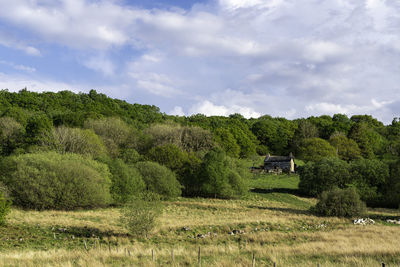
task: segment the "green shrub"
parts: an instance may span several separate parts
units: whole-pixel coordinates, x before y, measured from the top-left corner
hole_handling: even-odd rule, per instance
[[[4,226],[6,222],[6,217],[10,211],[11,204],[11,200],[8,198],[7,191],[6,187],[1,183],[0,184],[0,226]]]
[[[300,176],[299,190],[303,193],[307,195],[313,196],[317,196],[324,191],[332,189],[334,187],[345,188],[350,181],[349,167],[348,163],[337,158],[327,158],[314,162],[309,162],[305,165],[298,168]]]
[[[327,216],[348,217],[361,216],[366,213],[366,207],[365,203],[361,201],[358,194],[354,188],[341,189],[337,188],[330,189],[332,190],[322,192],[319,198],[319,202],[315,205],[314,211],[318,214],[323,216]]]
[[[27,154],[9,157],[2,161],[0,168],[0,181],[4,182],[8,188],[15,204],[21,207],[40,210],[45,209],[56,209],[69,210],[80,207],[90,208],[91,207],[103,206],[109,203],[111,198],[109,193],[110,181],[110,173],[106,165],[80,155],[74,154],[58,154],[54,152],[43,153]]]
[[[223,198],[232,198],[240,196],[246,193],[248,188],[243,170],[244,172],[248,169],[240,165],[240,161],[227,157],[222,149],[216,148],[207,153],[204,158],[203,162],[201,165],[198,180],[201,195],[206,197]]]
[[[148,235],[155,226],[156,224],[156,220],[162,212],[162,205],[160,201],[160,197],[156,194],[148,191],[145,191],[137,196],[136,198],[130,200],[121,210],[121,221],[125,226],[131,235],[135,237],[148,237]]]
[[[182,186],[178,181],[176,177],[175,173],[166,167],[154,162],[138,162],[135,166],[139,171],[142,176],[148,190],[158,194],[166,198],[171,198],[176,197],[181,195],[181,190]]]
[[[115,159],[107,161],[109,168],[112,175],[111,178],[112,184],[110,190],[112,196],[114,200],[118,203],[124,203],[134,196],[141,192],[145,189],[145,185],[143,181],[142,177],[138,170],[134,167],[130,165],[125,164],[121,159]]]

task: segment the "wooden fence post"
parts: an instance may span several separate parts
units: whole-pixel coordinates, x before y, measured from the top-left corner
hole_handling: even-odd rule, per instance
[[[273,262],[273,267],[276,267],[276,262]]]
[[[198,254],[198,266],[201,267],[201,248],[199,245]]]
[[[255,267],[255,254],[253,251],[252,258],[252,267]]]
[[[174,250],[172,247],[171,253],[172,263],[174,263]]]
[[[382,263],[382,267],[385,267],[385,263],[383,261]]]
[[[154,263],[154,249],[151,250],[152,254],[152,260]]]

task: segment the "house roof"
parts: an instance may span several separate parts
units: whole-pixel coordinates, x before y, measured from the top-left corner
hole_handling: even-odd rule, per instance
[[[293,157],[294,156],[275,156],[267,155],[264,161],[265,162],[290,162]]]

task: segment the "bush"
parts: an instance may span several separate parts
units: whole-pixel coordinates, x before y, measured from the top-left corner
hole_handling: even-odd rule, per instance
[[[346,162],[341,160],[337,158],[326,158],[314,163],[315,162],[309,162],[305,165],[299,168],[300,179],[299,188],[301,192],[307,195],[314,196],[318,195],[324,191],[332,189],[334,187],[345,188],[350,181],[349,166]]]
[[[110,181],[110,173],[106,165],[100,163],[80,155],[74,154],[66,154],[62,155],[54,152],[43,153],[27,154],[9,157],[2,161],[0,168],[0,181],[3,181],[8,188],[15,204],[21,207],[41,210],[46,209],[54,209],[69,210],[81,207],[85,208],[103,206],[109,203],[111,198],[109,193]]]
[[[108,164],[110,171],[112,175],[111,178],[112,184],[110,190],[110,192],[114,200],[118,203],[126,203],[128,200],[144,190],[145,188],[145,184],[139,171],[134,167],[130,165],[125,164],[121,159],[115,159],[113,160],[109,160]]]
[[[365,203],[361,201],[359,196],[354,188],[350,188],[344,189],[335,188],[328,191],[324,191],[319,197],[319,201],[314,208],[314,211],[318,214],[324,216],[350,217],[357,216],[363,216],[366,212],[366,207]]]
[[[181,195],[181,185],[176,178],[176,174],[166,167],[154,162],[140,162],[135,165],[138,170],[142,176],[148,190],[158,194],[165,198],[170,198],[177,197]]]
[[[240,166],[240,161],[226,157],[225,153],[220,149],[216,148],[207,153],[202,164],[201,165],[198,179],[201,195],[206,197],[223,198],[232,198],[240,196],[247,192],[248,187],[242,171],[247,169]]]
[[[125,226],[128,229],[129,233],[135,237],[147,237],[156,224],[156,220],[162,212],[162,205],[160,201],[160,197],[156,194],[148,191],[143,192],[135,198],[129,201],[121,210],[121,221]]]
[[[11,200],[8,198],[5,186],[3,186],[0,182],[0,226],[4,226],[6,221],[6,217],[10,211],[11,204]]]

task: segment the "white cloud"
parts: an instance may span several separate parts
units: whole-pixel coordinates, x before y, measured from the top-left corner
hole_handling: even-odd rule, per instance
[[[55,92],[64,90],[68,90],[77,93],[82,90],[77,88],[86,88],[86,86],[79,85],[75,85],[54,81],[43,79],[36,79],[28,78],[24,76],[20,75],[8,75],[0,72],[0,89],[8,89],[11,91],[18,91],[26,87],[30,91],[39,92],[48,91]]]
[[[152,73],[131,73],[130,77],[131,76],[136,82],[137,87],[143,89],[152,94],[169,98],[175,95],[180,93],[180,91],[174,87],[174,82],[168,76],[164,74]]]
[[[14,39],[10,34],[7,34],[3,32],[0,32],[0,45],[4,46],[5,47],[22,51],[26,54],[32,56],[41,56],[41,52],[36,48],[32,46],[28,45],[23,42],[15,40]]]
[[[229,107],[221,105],[216,105],[211,102],[207,100],[200,102],[196,104],[190,109],[189,113],[192,114],[203,114],[207,116],[228,116],[232,114],[239,113],[243,115],[244,117],[249,118],[257,118],[261,116],[261,114],[253,110],[252,108],[235,105],[229,106]]]
[[[36,71],[36,69],[32,67],[27,66],[13,63],[14,62],[11,62],[0,60],[0,64],[8,66],[14,68],[12,69],[23,71],[28,73],[32,73]]]
[[[183,108],[179,106],[175,106],[169,113],[171,115],[181,116],[185,116],[185,113],[183,112]]]
[[[99,56],[97,57],[93,57],[83,62],[83,65],[90,69],[100,72],[107,76],[111,76],[114,75],[115,67],[113,63],[108,59],[103,56]]]

